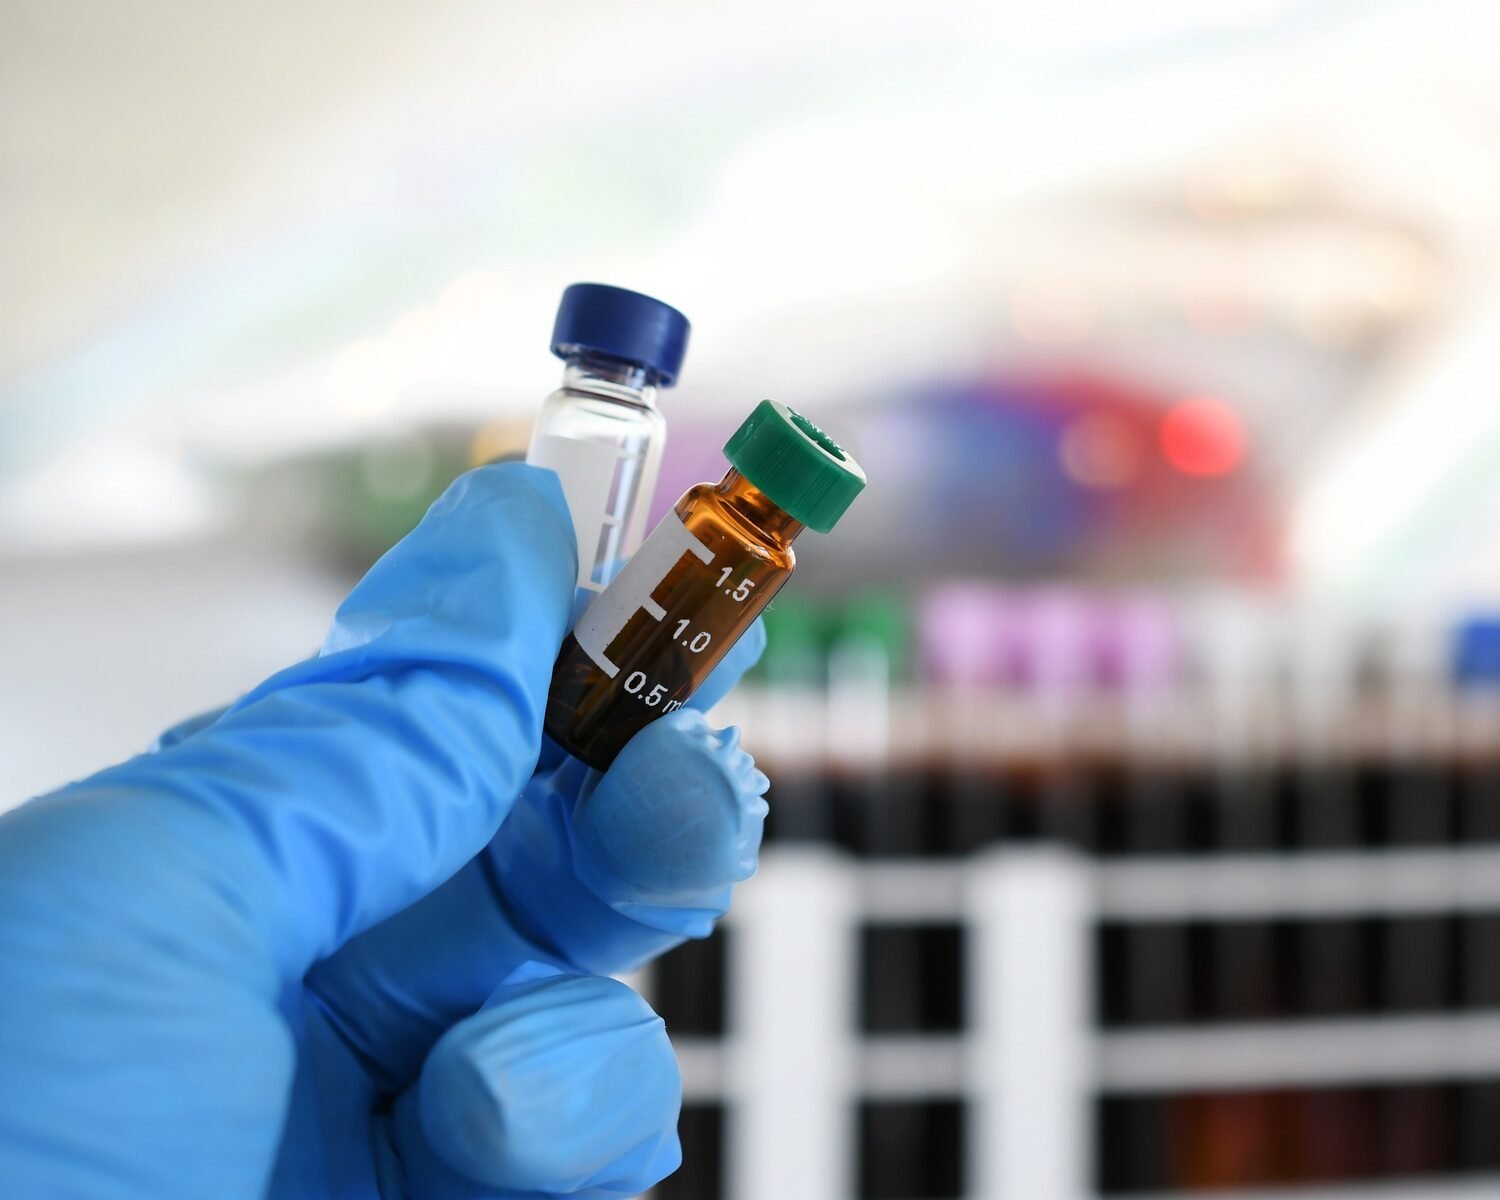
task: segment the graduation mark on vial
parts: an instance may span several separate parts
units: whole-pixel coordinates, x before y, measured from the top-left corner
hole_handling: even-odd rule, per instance
[[[749,598],[750,592],[755,585],[755,581],[748,578],[743,579],[733,588],[723,587],[735,568],[731,565],[723,568],[715,585],[721,587],[726,595],[739,602],[743,602]]]
[[[670,510],[612,583],[587,609],[575,627],[573,636],[590,659],[611,679],[618,674],[620,666],[609,659],[607,649],[637,611],[643,610],[655,621],[664,621],[669,614],[653,597],[654,591],[685,555],[690,554],[706,566],[711,566],[715,554],[688,530],[676,512]]]
[[[672,636],[674,640],[685,646],[694,653],[701,653],[708,648],[712,641],[712,633],[707,630],[700,630],[689,638],[686,632],[690,626],[690,620],[682,619],[677,624]]]
[[[637,670],[626,677],[622,687],[627,693],[636,696],[650,707],[655,707],[661,704],[667,690],[665,686],[660,684],[653,685],[649,692],[645,692],[647,677],[644,671]],[[668,713],[682,707],[682,700],[670,700],[662,708],[663,713]]]

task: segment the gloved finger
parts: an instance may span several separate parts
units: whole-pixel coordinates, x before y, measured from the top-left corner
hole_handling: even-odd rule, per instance
[[[748,879],[755,873],[768,805],[764,798],[770,782],[741,744],[737,726],[716,731],[700,712],[681,710],[668,716],[672,724],[641,733],[622,751],[620,768],[579,799],[571,824],[576,872],[587,887],[617,911],[638,914],[648,924],[654,920],[647,910],[675,912],[693,909],[706,913],[699,924],[673,923],[673,932],[707,937],[714,919],[728,909],[730,884]],[[662,753],[669,736],[680,742],[675,754]],[[651,782],[650,792],[640,786],[647,777]]]
[[[555,475],[511,463],[470,472],[454,483],[413,532],[379,561],[341,607],[320,655],[270,678],[197,735],[86,780],[53,799],[53,804],[131,798],[137,811],[184,852],[218,906],[259,932],[283,977],[298,977],[350,937],[412,903],[451,875],[491,838],[533,771],[550,673],[566,622],[575,570],[571,525]]]
[[[614,974],[629,970],[689,936],[704,936],[728,905],[731,885],[753,871],[766,807],[762,795],[768,783],[729,731],[716,735],[702,715],[685,707],[641,730],[603,777],[574,760],[533,779],[487,851],[429,897],[362,935],[310,972],[307,983],[335,1026],[378,1074],[386,1088],[394,1091],[412,1080],[429,1048],[449,1026],[471,1012],[523,961],[541,958],[574,971]],[[583,801],[577,801],[579,772],[595,781]]]
[[[635,735],[597,785],[577,790],[568,775],[584,768],[570,762],[548,781],[552,789],[530,792],[490,848],[498,890],[521,925],[537,932],[576,968],[602,973],[630,971],[686,937],[705,937],[729,906],[732,886],[754,874],[766,813],[768,780],[740,746],[737,728],[715,731],[703,714],[684,707],[653,722]]]
[[[763,620],[758,618],[731,648],[688,702],[688,706],[707,712],[722,700],[737,684],[746,672],[757,663],[766,648],[767,638]]]
[[[391,1131],[410,1200],[476,1200],[480,1197],[634,1195],[654,1185],[681,1163],[676,1129],[681,1097],[680,1076],[661,1019],[626,985],[596,977],[561,975],[502,986],[479,1013],[455,1026],[433,1047],[417,1083],[398,1100]]]

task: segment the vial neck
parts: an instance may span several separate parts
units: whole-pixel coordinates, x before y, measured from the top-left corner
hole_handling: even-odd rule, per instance
[[[656,377],[646,368],[619,360],[597,356],[581,356],[568,359],[564,374],[563,388],[568,391],[587,393],[648,408],[655,408],[657,394]]]
[[[782,546],[789,546],[806,527],[776,505],[752,483],[736,470],[730,469],[717,486],[716,491],[726,505],[748,523],[765,535],[767,541]]]

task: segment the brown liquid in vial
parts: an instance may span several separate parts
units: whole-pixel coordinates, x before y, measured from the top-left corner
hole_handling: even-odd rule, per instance
[[[664,614],[659,619],[642,602],[602,650],[617,670],[609,675],[572,633],[565,639],[554,671],[545,718],[546,733],[571,753],[595,768],[605,769],[635,733],[657,717],[682,706],[790,576],[796,565],[791,543],[803,527],[733,469],[717,485],[701,484],[686,492],[673,511],[702,550],[685,549],[654,585],[642,589],[637,599],[653,601]],[[652,558],[645,546],[610,587],[628,589],[631,568]],[[663,537],[670,515],[647,542]]]

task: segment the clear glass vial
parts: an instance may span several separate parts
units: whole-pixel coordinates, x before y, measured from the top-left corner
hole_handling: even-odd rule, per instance
[[[527,463],[553,470],[560,478],[577,536],[580,587],[599,592],[641,544],[647,513],[656,484],[667,428],[656,406],[657,390],[675,385],[685,353],[691,325],[679,310],[642,294],[602,284],[582,283],[567,287],[560,302],[552,338],[552,351],[566,362],[562,387],[547,397],[538,416],[526,458]]]

